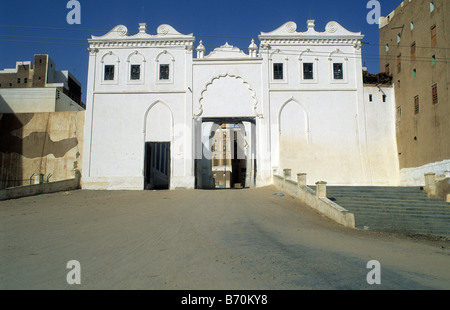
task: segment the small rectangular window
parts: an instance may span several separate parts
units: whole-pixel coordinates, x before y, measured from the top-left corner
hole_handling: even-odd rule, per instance
[[[432,87],[432,102],[433,104],[437,104],[438,103],[438,99],[437,84],[434,84]]]
[[[115,66],[113,65],[105,65],[104,80],[107,81],[114,80],[114,76]]]
[[[414,99],[414,109],[415,115],[419,114],[419,96],[415,96]]]
[[[435,7],[434,2],[435,1],[430,1],[430,12],[432,13],[433,12]]]
[[[416,69],[413,69],[413,77],[416,78],[417,74],[417,73]]]
[[[160,67],[160,72],[159,79],[162,80],[169,80],[169,65],[167,64],[161,64]]]
[[[402,113],[402,109],[401,106],[398,106],[397,109],[397,121],[399,121],[401,117]]]
[[[432,65],[436,65],[436,57],[434,54],[432,57]]]
[[[412,20],[410,23],[410,29],[411,31],[414,30],[414,23]]]
[[[303,76],[305,80],[315,79],[314,78],[313,65],[313,63],[304,63],[303,66]]]
[[[386,95],[382,95],[382,100],[385,104],[387,97]]]
[[[334,75],[334,79],[341,80],[343,79],[343,64],[341,63],[334,63],[333,66]]]
[[[281,63],[274,63],[273,68],[273,76],[274,80],[282,80],[283,78],[283,64]]]
[[[27,78],[24,78],[24,83],[27,84],[28,80]]]
[[[373,95],[371,94],[369,94],[369,102],[372,102],[373,100]]]
[[[436,25],[433,25],[431,28],[431,46],[434,47],[437,45],[437,30]]]
[[[21,80],[19,77],[17,80],[17,84],[20,84]]]
[[[414,61],[416,60],[416,43],[414,42],[411,46],[411,60]]]
[[[397,72],[400,73],[401,71],[401,55],[400,53],[397,57]]]
[[[131,65],[130,79],[133,80],[140,80],[140,65]]]

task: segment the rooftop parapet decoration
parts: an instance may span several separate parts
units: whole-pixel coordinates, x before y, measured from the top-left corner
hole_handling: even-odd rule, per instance
[[[319,32],[315,30],[314,20],[308,20],[307,25],[307,31],[303,32],[297,32],[297,23],[290,21],[273,31],[269,32],[261,32],[259,38],[262,43],[282,43],[286,40],[290,40],[285,43],[301,43],[305,40],[328,40],[332,39],[343,40],[348,43],[353,44],[362,40],[364,36],[359,32],[351,32],[341,26],[338,22],[330,21],[326,26],[324,32]]]

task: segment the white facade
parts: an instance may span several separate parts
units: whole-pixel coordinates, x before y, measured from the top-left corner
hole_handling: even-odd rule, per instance
[[[273,173],[282,173],[283,169],[290,168],[294,177],[296,173],[307,172],[309,185],[322,180],[332,184],[373,185],[398,185],[398,163],[395,139],[395,109],[393,89],[384,89],[387,94],[382,102],[371,102],[365,97],[370,91],[379,96],[379,88],[364,87],[362,77],[361,44],[362,34],[347,31],[336,22],[328,23],[324,32],[316,32],[313,21],[308,21],[306,32],[297,32],[297,25],[292,21],[269,33],[261,33],[259,49],[252,41],[247,53],[226,43],[206,56],[202,42],[197,46],[194,59],[194,36],[181,34],[168,25],[160,25],[155,36],[147,33],[145,24],[140,24],[139,33],[129,36],[126,26],[118,26],[104,36],[90,38],[90,55],[87,97],[83,187],[93,189],[144,189],[148,164],[166,160],[157,153],[147,157],[150,143],[170,143],[169,188],[211,187],[212,175],[210,161],[212,129],[222,122],[234,123],[245,129],[247,169],[246,186],[264,186],[272,183]]]

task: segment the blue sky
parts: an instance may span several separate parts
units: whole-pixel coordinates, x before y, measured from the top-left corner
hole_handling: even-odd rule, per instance
[[[207,52],[227,42],[246,51],[252,37],[256,40],[260,32],[272,31],[288,21],[295,21],[298,26],[297,31],[306,31],[306,21],[314,18],[317,31],[324,31],[327,22],[334,20],[350,31],[365,34],[363,52],[363,60],[371,73],[378,73],[378,25],[367,23],[366,17],[370,10],[366,8],[368,0],[249,0],[245,1],[229,0],[185,0],[159,1],[137,0],[132,1],[104,0],[79,0],[81,7],[81,25],[69,25],[65,19],[70,10],[66,8],[68,0],[21,0],[0,3],[0,69],[14,68],[17,61],[33,60],[34,54],[48,54],[55,61],[57,70],[68,70],[82,83],[83,99],[85,103],[88,63],[87,40],[92,35],[103,35],[118,24],[126,25],[131,35],[138,32],[138,23],[145,22],[149,33],[156,34],[156,28],[162,24],[169,24],[183,34],[193,33],[196,38],[196,46],[201,39],[207,48]],[[378,0],[381,5],[381,15],[386,16],[401,3],[401,0]]]

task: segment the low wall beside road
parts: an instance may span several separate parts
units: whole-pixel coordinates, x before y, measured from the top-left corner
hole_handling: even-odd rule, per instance
[[[75,171],[75,175],[73,179],[71,179],[53,182],[36,184],[24,186],[13,187],[0,190],[0,201],[3,200],[13,199],[30,196],[59,192],[63,191],[76,190],[81,188],[80,185],[81,175],[79,171]]]
[[[354,214],[325,197],[321,197],[321,195],[317,195],[315,191],[307,186],[291,180],[281,176],[275,175],[273,178],[273,182],[276,187],[284,191],[288,194],[295,197],[301,202],[318,211],[329,218],[346,227],[355,228],[355,219]]]

